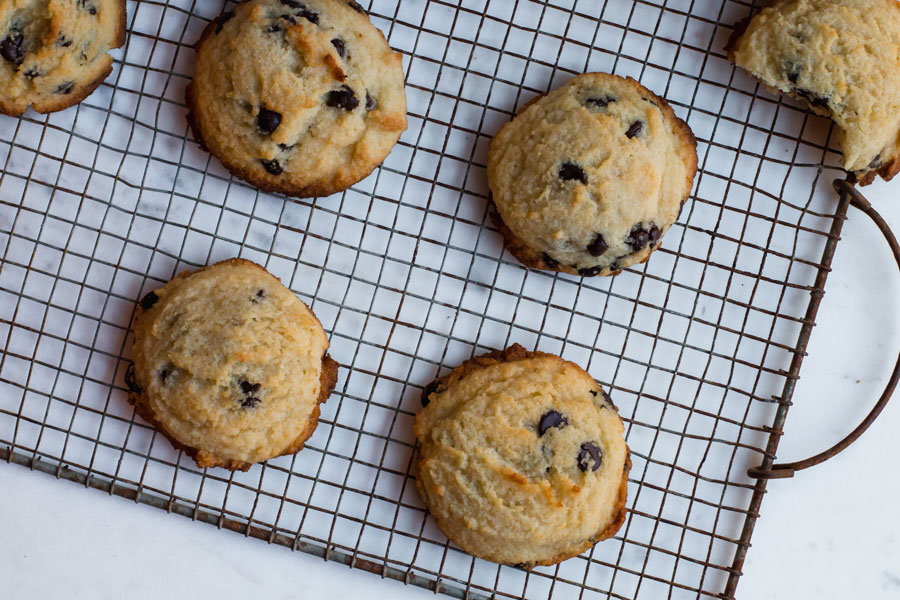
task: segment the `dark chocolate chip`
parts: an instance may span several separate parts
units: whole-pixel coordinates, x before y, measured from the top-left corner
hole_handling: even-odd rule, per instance
[[[584,184],[588,184],[587,175],[581,167],[574,163],[568,162],[564,162],[560,167],[558,175],[563,181],[573,180],[577,180]]]
[[[251,383],[245,380],[240,380],[239,385],[244,393],[248,395],[251,395],[259,391],[261,387],[261,383]]]
[[[162,368],[158,373],[161,382],[165,383],[170,373],[168,369],[166,368]]]
[[[539,436],[543,436],[546,431],[551,428],[563,428],[568,425],[568,421],[566,417],[559,412],[551,410],[544,414],[539,421],[538,430]]]
[[[608,249],[608,245],[605,241],[604,237],[598,233],[594,239],[587,247],[588,252],[594,257],[598,257],[604,254]]]
[[[264,290],[263,289],[259,289],[258,291],[257,289],[256,296],[258,298],[264,298],[266,295]]]
[[[319,15],[316,13],[310,10],[302,3],[295,0],[281,0],[281,4],[289,7],[295,10],[298,17],[306,19],[317,25],[319,24]],[[296,22],[291,19],[292,24]],[[286,18],[283,14],[281,18]]]
[[[352,89],[348,85],[344,85],[338,90],[334,90],[327,93],[325,99],[325,103],[330,107],[343,109],[348,111],[352,111],[359,106],[359,101],[356,97]]]
[[[643,223],[637,223],[632,229],[625,241],[635,252],[644,249],[651,240],[651,232],[653,228],[657,228],[656,238],[658,241],[659,237],[658,227],[654,225],[651,226],[650,230],[645,229]]]
[[[656,224],[652,224],[648,233],[649,237],[649,241],[651,245],[655,245],[659,240],[661,236],[661,230]]]
[[[297,22],[295,18],[291,15],[287,14],[283,14],[279,16],[281,17],[280,18],[292,24],[296,24]]]
[[[21,32],[11,30],[7,37],[0,42],[0,56],[8,62],[18,65],[23,61],[25,50],[23,46],[24,38]]]
[[[72,39],[65,37],[64,35],[60,34],[60,35],[57,39],[57,44],[62,47],[68,47],[72,45]]]
[[[607,392],[601,388],[601,389],[597,390],[593,390],[590,392],[595,398],[598,394],[601,394],[604,400],[611,406],[615,409],[616,407],[611,398]]]
[[[365,108],[367,112],[375,109],[376,107],[376,101],[370,96],[368,92],[366,94]]]
[[[640,135],[643,129],[643,123],[640,121],[634,121],[630,126],[626,132],[626,137],[630,139]]]
[[[829,106],[829,98],[818,96],[811,91],[799,88],[794,88],[790,91],[796,95],[800,96],[813,106],[828,108]]]
[[[543,261],[547,268],[554,269],[559,266],[559,262],[551,257],[550,255],[545,252],[542,256]]]
[[[617,98],[609,95],[599,97],[589,98],[586,100],[586,104],[594,106],[598,108],[603,108],[607,107],[611,103],[617,102]]]
[[[36,77],[40,76],[44,73],[33,67],[31,67],[23,73],[26,78],[32,79]]]
[[[232,11],[226,11],[218,18],[217,23],[215,30],[215,34],[218,34],[222,31],[224,24],[234,17],[235,13]]]
[[[598,275],[603,271],[604,267],[600,265],[595,266],[577,269],[580,276],[586,277],[590,277]]]
[[[279,149],[283,152],[285,152],[295,147],[296,145],[297,144],[292,145],[282,144],[278,144]]]
[[[642,101],[643,100],[650,103],[655,106],[658,106],[657,102],[650,98],[646,97],[642,97]]]
[[[259,131],[264,135],[269,135],[275,131],[279,126],[282,119],[282,115],[275,111],[259,106],[259,112],[256,118],[256,124]]]
[[[257,404],[261,402],[261,399],[256,397],[245,397],[241,402],[241,408],[254,408]]]
[[[282,32],[284,31],[282,27],[280,25],[276,24],[270,24],[265,30],[266,33],[273,33]]]
[[[358,3],[353,0],[348,0],[348,4],[352,9],[361,14],[366,14],[364,9]]]
[[[594,442],[590,441],[582,444],[577,459],[578,468],[583,472],[590,470],[595,472],[600,468],[602,461],[602,449]]]
[[[877,169],[881,167],[883,162],[882,155],[880,152],[876,157],[873,158],[868,165],[867,169]]]
[[[796,84],[798,81],[802,72],[802,66],[794,61],[786,59],[782,61],[782,69],[785,75],[790,82]]]
[[[124,376],[124,381],[127,387],[133,392],[137,394],[141,393],[142,389],[138,383],[136,377],[134,363],[129,363]]]
[[[294,9],[306,9],[305,5],[295,0],[280,0],[280,3]]]
[[[71,82],[66,82],[59,85],[56,89],[56,93],[67,94],[71,93],[74,87],[74,81],[69,81]]]
[[[283,169],[278,160],[274,159],[270,160],[260,159],[260,162],[264,168],[267,172],[273,175],[279,175],[283,173]]]
[[[331,40],[331,42],[335,49],[337,53],[341,58],[345,58],[346,54],[346,48],[345,44],[343,40],[339,38],[335,38]]]
[[[88,11],[92,15],[96,15],[97,9],[93,4],[88,4],[87,0],[78,0],[77,3],[78,6]]]
[[[427,406],[430,402],[430,396],[433,394],[440,394],[446,391],[446,385],[441,381],[436,379],[429,384],[423,389],[421,397],[421,403],[423,407]]]
[[[151,291],[144,296],[140,301],[140,307],[144,310],[148,310],[154,306],[159,299],[158,295]]]

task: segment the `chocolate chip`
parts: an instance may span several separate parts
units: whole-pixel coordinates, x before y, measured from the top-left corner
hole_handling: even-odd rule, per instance
[[[582,444],[577,459],[578,468],[583,472],[590,470],[595,472],[600,468],[602,461],[602,449],[594,442],[590,441]]]
[[[82,8],[87,10],[91,15],[96,15],[98,9],[93,5],[88,5],[87,0],[78,0],[77,5]]]
[[[877,169],[881,167],[883,161],[881,153],[877,154],[870,162],[867,167],[869,169]]]
[[[325,103],[330,107],[343,109],[348,111],[352,111],[359,106],[359,101],[356,97],[352,89],[348,85],[343,85],[341,89],[331,91],[326,94]]]
[[[375,109],[376,107],[376,103],[374,99],[370,96],[368,92],[366,94],[365,108],[367,112]]]
[[[26,78],[32,79],[36,77],[40,76],[44,73],[33,67],[31,67],[23,73]]]
[[[586,104],[599,108],[603,108],[607,107],[611,103],[617,102],[617,98],[610,95],[605,96],[589,98],[586,100]]]
[[[64,47],[68,47],[72,45],[72,39],[68,38],[61,34],[58,38],[56,42],[59,46]]]
[[[829,98],[818,96],[811,91],[799,88],[794,88],[790,91],[794,94],[799,96],[804,99],[813,106],[825,108],[829,108]]]
[[[18,65],[23,61],[25,50],[23,46],[24,38],[21,32],[11,30],[7,37],[0,42],[0,56],[8,62]]]
[[[263,298],[265,297],[265,293],[264,290],[260,289],[258,291],[257,289],[256,296],[258,298]]]
[[[558,175],[563,181],[574,180],[578,180],[583,184],[587,184],[587,176],[581,167],[576,164],[569,162],[564,162],[560,167]]]
[[[364,9],[358,3],[353,0],[349,0],[348,3],[349,7],[361,14],[366,14]]]
[[[346,47],[344,41],[339,38],[335,38],[331,40],[332,45],[334,46],[337,53],[341,58],[345,58],[346,54]]]
[[[626,132],[626,137],[630,139],[640,135],[643,129],[643,123],[640,121],[634,121],[630,126]]]
[[[140,301],[140,307],[144,310],[148,310],[154,306],[159,299],[158,295],[151,291],[144,296]]]
[[[604,267],[600,265],[595,266],[577,269],[580,276],[586,277],[590,277],[598,275],[603,271]]]
[[[282,32],[284,31],[282,27],[280,25],[276,24],[270,24],[265,30],[266,33],[273,33]]]
[[[661,235],[661,230],[655,225],[651,224],[648,230],[643,223],[638,223],[632,229],[625,241],[635,252],[639,251],[646,247],[648,243],[655,244],[659,239]]]
[[[566,417],[559,412],[551,410],[544,414],[539,421],[538,430],[538,435],[543,436],[546,431],[551,428],[563,428],[568,425],[568,421]]]
[[[295,25],[297,22],[295,18],[291,15],[287,14],[281,14],[280,18],[290,23]]]
[[[241,408],[255,408],[256,405],[261,402],[261,399],[256,397],[246,397],[241,402]]]
[[[218,18],[217,23],[215,30],[215,34],[218,34],[222,31],[224,24],[234,17],[235,13],[232,11],[226,11]]]
[[[279,175],[283,173],[283,169],[278,160],[274,159],[270,160],[260,159],[260,162],[264,168],[267,172],[273,175]]]
[[[441,381],[436,379],[429,384],[423,389],[421,398],[420,400],[423,407],[427,406],[430,402],[430,396],[433,394],[440,394],[446,391],[446,385]]]
[[[278,144],[279,149],[283,152],[285,152],[289,150],[295,148],[296,144],[291,145],[283,144]]]
[[[124,376],[124,381],[127,387],[133,392],[137,394],[142,393],[142,388],[138,383],[136,377],[134,363],[129,363]]]
[[[657,102],[650,98],[646,97],[642,97],[642,101],[643,100],[655,106],[658,106]]]
[[[261,383],[251,383],[245,380],[240,380],[239,385],[244,393],[248,395],[253,394],[259,391],[261,387]]]
[[[295,0],[281,0],[281,4],[293,9],[296,11],[296,17],[305,18],[318,26],[319,23],[319,15],[316,13],[307,9],[306,5]],[[281,15],[282,18],[289,20],[292,24],[296,24],[296,21],[286,15]]]
[[[542,256],[542,259],[545,264],[547,268],[554,269],[559,266],[559,262],[551,257],[550,255],[545,252]]]
[[[794,61],[786,59],[782,61],[782,70],[789,81],[795,84],[797,83],[802,73],[802,66]]]
[[[264,135],[269,135],[275,131],[279,126],[282,119],[282,115],[275,111],[259,106],[259,112],[256,118],[256,124],[259,131]]]
[[[598,233],[594,239],[587,247],[588,252],[594,257],[598,257],[604,254],[608,249],[608,245],[605,241],[604,237]]]
[[[591,394],[595,397],[599,394],[602,395],[603,399],[611,406],[615,409],[616,407],[611,398],[607,392],[601,388],[602,389],[596,390],[591,390]]]
[[[69,81],[71,82],[66,82],[59,85],[56,89],[56,93],[67,94],[71,93],[74,87],[74,81]]]
[[[161,382],[165,383],[167,378],[170,374],[169,370],[166,368],[162,368],[158,373]]]
[[[294,9],[306,9],[305,5],[295,0],[280,0],[280,3]]]

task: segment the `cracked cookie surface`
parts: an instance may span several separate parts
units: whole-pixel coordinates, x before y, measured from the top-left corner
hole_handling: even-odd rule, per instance
[[[37,112],[46,113],[65,109],[80,102],[96,89],[111,72],[112,59],[107,52],[112,49],[121,47],[125,40],[126,0],[0,0],[0,112],[14,116],[24,113],[30,106]]]
[[[209,24],[197,45],[196,73],[187,90],[188,118],[196,137],[235,175],[264,190],[300,197],[328,195],[342,190],[365,177],[384,160],[406,127],[406,105],[401,56],[391,50],[381,32],[373,26],[359,4],[342,0],[248,0]]]
[[[588,276],[615,274],[625,267],[644,261],[660,244],[663,236],[676,219],[690,192],[697,165],[696,140],[687,125],[677,117],[667,103],[634,80],[603,73],[587,73],[574,78],[560,88],[530,103],[510,122],[504,125],[492,140],[488,160],[488,178],[495,210],[494,218],[511,253],[526,266]]]
[[[202,467],[218,466],[246,470],[254,463],[299,451],[317,426],[320,403],[325,401],[335,385],[337,365],[326,353],[329,343],[319,322],[306,305],[260,266],[242,259],[231,259],[190,273],[184,272],[161,288],[145,295],[137,307],[134,325],[134,362],[125,379],[137,412],[170,439],[175,447],[186,451]]]
[[[583,369],[554,355],[527,351],[517,344],[507,349],[473,358],[427,386],[422,395],[423,409],[415,418],[414,432],[418,441],[416,480],[418,492],[442,531],[469,554],[499,563],[526,566],[553,564],[583,552],[598,541],[612,537],[624,521],[627,480],[630,464],[629,451],[623,437],[623,424],[610,398]]]
[[[896,0],[786,0],[765,8],[751,19],[739,24],[727,47],[729,58],[776,93],[784,93],[807,104],[818,114],[831,118],[839,128],[838,135],[843,154],[844,167],[864,185],[873,182],[877,174],[887,181],[900,171],[900,3]]]

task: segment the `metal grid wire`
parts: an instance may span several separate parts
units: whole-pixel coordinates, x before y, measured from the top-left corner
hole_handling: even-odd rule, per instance
[[[193,43],[223,3],[204,0],[148,0],[128,3],[129,38],[107,82],[81,105],[59,113],[0,119],[0,457],[187,516],[456,596],[519,598],[731,598],[765,484],[747,477],[746,469],[772,457],[780,430],[775,411],[788,405],[812,320],[806,317],[817,274],[828,270],[831,225],[844,217],[827,185],[839,175],[828,123],[762,90],[725,60],[722,48],[735,23],[752,11],[752,3],[733,0],[373,0],[361,3],[404,57],[410,127],[381,169],[342,194],[304,202],[262,193],[233,178],[192,139],[185,122],[183,92],[193,72]],[[474,559],[448,542],[426,515],[409,474],[414,445],[411,426],[422,386],[473,355],[515,343],[561,355],[582,365],[612,393],[624,420],[633,457],[626,522],[616,537],[561,565],[524,571]],[[131,346],[130,324],[136,299],[185,270],[237,255],[262,263],[311,306],[329,333],[333,356],[343,365],[337,386],[306,449],[241,473],[200,469],[132,413],[123,381]],[[580,278],[525,269],[507,254],[487,215],[486,152],[490,138],[525,102],[586,70],[631,75],[669,100],[699,138],[700,169],[692,199],[651,260],[612,278]]]

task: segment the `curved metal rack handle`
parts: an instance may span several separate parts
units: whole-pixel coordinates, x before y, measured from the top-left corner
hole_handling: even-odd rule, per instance
[[[765,479],[790,478],[798,471],[821,463],[840,453],[860,437],[874,422],[887,404],[900,381],[900,356],[883,392],[875,405],[862,422],[846,437],[828,449],[807,459],[783,464],[776,464],[766,469],[763,465],[748,469],[748,476]],[[886,222],[857,189],[847,181],[837,179],[833,184],[839,194],[849,196],[850,204],[869,216],[882,233],[889,244],[900,269],[900,245]]]

